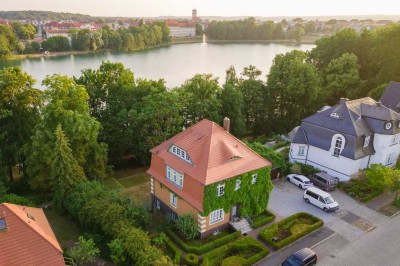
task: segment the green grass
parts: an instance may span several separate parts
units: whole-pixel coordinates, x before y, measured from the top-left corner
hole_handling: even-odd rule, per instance
[[[117,180],[123,187],[127,188],[143,184],[150,181],[150,176],[144,172],[140,172],[142,173],[137,173],[133,175],[124,177],[122,178],[118,178]]]
[[[71,216],[67,215],[61,215],[57,213],[54,209],[44,209],[45,214],[50,224],[55,235],[61,246],[64,247],[66,242],[69,241],[77,242],[79,236],[81,232],[77,222],[75,222]]]
[[[115,178],[108,178],[104,180],[104,182],[105,186],[111,190],[122,189],[126,188],[120,184]]]

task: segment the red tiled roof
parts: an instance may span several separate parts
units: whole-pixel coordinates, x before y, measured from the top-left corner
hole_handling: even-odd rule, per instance
[[[47,265],[52,266],[65,265],[63,257],[63,252],[48,222],[42,209],[28,207],[6,203],[0,204],[0,219],[5,219],[6,229],[0,231],[0,241],[1,245],[0,252],[0,265],[14,266],[25,265]]]
[[[166,141],[151,150],[151,152],[158,155],[164,162],[182,173],[186,173],[197,180],[201,183],[207,185],[221,181],[254,170],[271,165],[271,163],[250,149],[246,145],[215,123],[204,118],[203,120]],[[187,151],[193,164],[187,162],[168,151],[172,144],[173,144]],[[152,169],[149,169],[148,173],[153,174]]]

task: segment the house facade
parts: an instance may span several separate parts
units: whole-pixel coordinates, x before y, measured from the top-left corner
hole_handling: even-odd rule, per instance
[[[337,178],[341,181],[346,181],[361,170],[368,168],[372,164],[381,164],[390,167],[394,166],[400,153],[400,114],[369,97],[353,100],[341,99],[339,104],[332,107],[327,107],[322,109],[315,114],[304,119],[299,127],[294,130],[289,155],[289,159],[292,163],[297,162],[313,166]]]
[[[151,165],[147,172],[151,177],[151,192],[153,207],[169,215],[172,219],[176,219],[179,215],[190,213],[198,223],[200,236],[205,237],[229,226],[229,222],[245,215],[252,215],[260,213],[266,209],[271,188],[270,175],[270,163],[254,152],[243,143],[229,133],[229,119],[225,118],[223,128],[211,121],[205,119],[180,133],[151,150],[152,154]]]

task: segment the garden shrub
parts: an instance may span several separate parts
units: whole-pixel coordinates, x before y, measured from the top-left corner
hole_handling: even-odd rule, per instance
[[[175,224],[175,226],[180,233],[188,240],[194,239],[198,234],[198,224],[194,219],[192,214],[188,213],[189,214],[184,214],[179,216]]]
[[[224,266],[233,265],[243,266],[252,265],[263,258],[269,254],[269,250],[264,247],[261,243],[251,237],[243,237],[233,242],[229,243],[211,251],[203,256],[203,266],[224,265]],[[243,257],[241,253],[247,249],[252,249],[255,254],[250,254],[250,257]]]
[[[383,193],[384,189],[382,188],[371,186],[369,182],[364,178],[361,178],[357,179],[352,179],[346,182],[339,182],[338,187],[344,191],[344,192],[350,196],[355,198],[363,202],[366,202],[378,196]]]
[[[189,266],[197,266],[199,261],[199,259],[198,255],[191,253],[187,253],[184,259],[186,264]]]
[[[323,221],[320,219],[310,214],[301,212],[288,217],[260,231],[259,236],[263,240],[274,248],[279,249],[293,242],[311,232],[319,228],[323,225]],[[289,236],[279,240],[276,242],[272,240],[281,229],[282,232],[282,229],[286,229],[291,231]],[[301,224],[302,221],[305,222],[304,218],[307,219],[305,224]],[[298,224],[299,221],[301,225]]]
[[[171,258],[176,265],[180,265],[180,262],[182,254],[181,250],[175,245],[173,241],[172,241],[168,238],[166,242],[166,246],[171,250],[174,252],[174,258]]]
[[[193,246],[189,245],[186,243],[177,235],[170,229],[167,229],[166,232],[169,237],[182,248],[185,252],[192,253],[199,255],[203,254],[209,251],[227,243],[239,237],[240,237],[241,233],[237,231],[233,233],[217,239],[213,241],[203,245],[199,246]]]
[[[3,203],[9,203],[19,205],[27,206],[31,207],[35,207],[35,204],[30,200],[24,197],[14,194],[7,194],[0,198],[0,204]]]
[[[264,211],[264,212],[257,216],[252,219],[253,223],[251,225],[252,228],[255,229],[260,227],[268,223],[269,223],[275,219],[276,217],[274,214],[267,210]]]

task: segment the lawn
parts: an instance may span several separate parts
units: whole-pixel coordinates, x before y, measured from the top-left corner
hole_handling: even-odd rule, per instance
[[[147,173],[143,172],[140,172],[133,175],[128,176],[116,179],[120,184],[126,188],[127,188],[139,185],[145,183],[150,182],[150,177]]]
[[[77,242],[79,236],[81,232],[79,227],[77,223],[73,219],[73,218],[68,215],[61,215],[57,213],[54,209],[48,208],[50,209],[44,209],[45,214],[48,220],[57,239],[62,247],[69,247],[73,242]]]
[[[108,178],[104,180],[104,182],[105,186],[109,188],[111,190],[124,189],[124,185],[123,187],[115,178]]]
[[[141,204],[141,205],[145,204],[149,204],[151,202],[151,198],[150,187],[151,187],[150,182],[134,186],[124,189],[120,191],[120,194],[123,195],[132,200],[137,204]]]

